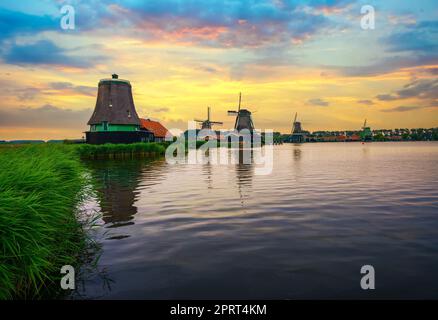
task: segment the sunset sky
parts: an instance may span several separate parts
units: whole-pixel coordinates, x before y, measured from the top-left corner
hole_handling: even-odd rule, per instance
[[[206,117],[207,105],[212,107],[212,120],[225,122],[222,128],[231,128],[235,120],[225,112],[237,105],[239,91],[243,93],[243,106],[254,112],[253,117],[256,128],[289,132],[295,111],[305,130],[332,130],[359,129],[366,117],[372,129],[438,127],[438,2],[434,0],[388,0],[382,1],[300,0],[203,0],[35,1],[2,0],[0,4],[0,140],[80,138],[95,105],[98,81],[115,73],[132,83],[135,105],[140,116],[160,120],[169,128],[185,129],[188,120]],[[66,4],[73,5],[75,12],[75,30],[63,30],[60,26],[61,17],[60,8]],[[373,5],[376,12],[375,30],[361,29],[361,9],[362,5]]]

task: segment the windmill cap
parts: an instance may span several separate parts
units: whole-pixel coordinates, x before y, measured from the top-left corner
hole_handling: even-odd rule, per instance
[[[117,74],[112,74],[111,78],[103,79],[100,80],[99,84],[110,84],[115,83],[126,84],[130,85],[130,82],[127,80],[119,79],[119,75]]]

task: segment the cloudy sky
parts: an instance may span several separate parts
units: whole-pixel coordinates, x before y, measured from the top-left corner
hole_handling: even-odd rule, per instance
[[[20,1],[1,0],[0,8],[0,139],[45,139],[81,137],[95,104],[98,81],[115,73],[131,81],[137,110],[140,116],[159,119],[170,128],[185,128],[189,119],[206,117],[207,106],[212,106],[213,121],[224,121],[224,128],[232,128],[234,120],[225,112],[237,104],[239,91],[243,92],[243,106],[253,111],[255,126],[289,133],[295,111],[307,130],[330,130],[359,129],[366,117],[373,128],[438,127],[438,2],[433,0],[346,1],[342,0],[166,0],[64,1],[60,0]],[[362,5],[373,5],[376,13],[375,30],[361,29],[361,9]],[[69,3],[75,10],[75,30],[63,30],[60,25],[62,15],[59,9]]]

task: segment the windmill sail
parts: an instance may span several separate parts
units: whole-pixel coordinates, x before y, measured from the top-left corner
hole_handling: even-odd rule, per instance
[[[297,118],[297,112],[296,112],[292,126],[292,130],[291,133],[293,134],[295,130],[295,126]]]

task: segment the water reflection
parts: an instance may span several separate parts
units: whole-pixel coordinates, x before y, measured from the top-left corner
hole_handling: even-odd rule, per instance
[[[90,170],[98,200],[101,208],[102,218],[107,228],[115,228],[134,224],[133,220],[138,210],[135,203],[139,196],[141,190],[140,183],[146,187],[159,183],[160,174],[154,174],[161,169],[165,164],[162,160],[149,160],[129,159],[122,162],[113,160],[105,161],[91,161],[86,165]],[[112,237],[116,239],[124,238],[125,236]]]
[[[252,181],[254,174],[254,150],[241,150],[237,149],[232,151],[236,160],[236,172],[237,184],[239,188],[244,187],[251,187]],[[247,155],[247,158],[244,156]]]
[[[140,182],[140,176],[143,165],[140,161],[127,160],[121,165],[116,161],[94,161],[87,164],[95,184],[95,188],[101,209],[103,222],[109,227],[118,227],[133,224],[132,220],[137,211],[137,207],[134,205],[137,192],[136,190]]]
[[[301,156],[302,150],[301,151],[300,146],[294,146],[293,151],[293,157],[294,161],[299,161],[301,160]]]
[[[207,185],[207,187],[209,190],[213,189],[213,187],[212,182],[213,184],[212,176],[213,172],[212,171],[212,166],[214,165],[209,162],[203,164],[203,173],[204,179]]]
[[[238,161],[227,164],[168,165],[163,161],[126,161],[94,162],[89,166],[95,181],[99,204],[104,215],[105,228],[98,228],[96,239],[102,243],[103,253],[98,267],[107,269],[113,282],[110,291],[102,288],[102,280],[93,277],[86,281],[87,290],[84,296],[114,299],[214,299],[377,298],[436,298],[438,256],[436,252],[438,241],[436,175],[438,144],[340,144],[316,144],[288,145],[274,147],[274,167],[270,175],[258,175],[260,149],[250,153],[251,163],[245,164],[240,150],[227,150]],[[365,264],[372,264],[379,273],[379,289],[371,293],[360,289],[360,267]],[[106,241],[120,237],[129,236],[120,241]]]
[[[236,180],[241,206],[245,208],[245,199],[250,196],[253,177],[254,175],[254,150],[245,150],[237,149],[232,151],[234,153],[233,157],[238,160],[236,166],[235,164]]]

